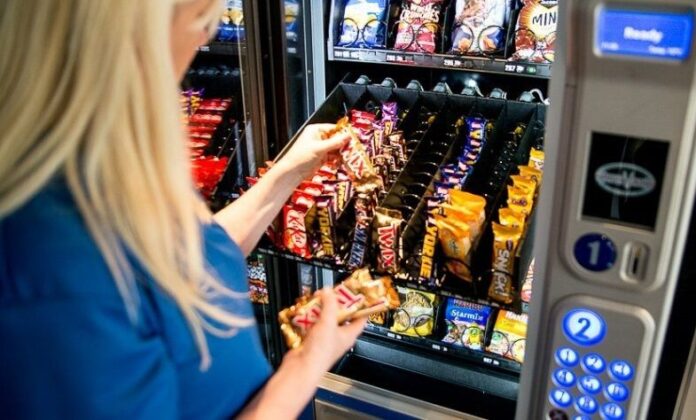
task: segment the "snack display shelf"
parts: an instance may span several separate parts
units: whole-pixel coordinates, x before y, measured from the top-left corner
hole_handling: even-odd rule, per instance
[[[453,357],[460,361],[465,360],[480,364],[488,365],[501,370],[518,375],[521,371],[522,365],[517,362],[498,355],[482,351],[473,350],[462,346],[457,346],[433,339],[409,336],[393,332],[387,328],[381,327],[376,325],[368,324],[365,329],[366,334],[401,343],[418,348],[425,351]]]
[[[330,47],[328,57],[330,61],[341,61],[384,64],[451,70],[459,70],[503,74],[545,79],[549,79],[551,75],[551,64],[520,62],[514,62],[499,58],[478,57],[470,56],[458,56],[442,54],[429,54],[381,49],[368,49],[337,47]]]
[[[236,56],[245,55],[247,46],[243,43],[231,42],[222,42],[214,41],[207,45],[201,46],[197,49],[201,53],[207,53],[219,55]]]
[[[477,298],[468,294],[459,293],[442,287],[434,289],[414,281],[403,280],[397,277],[396,281],[398,285],[406,287],[410,289],[436,294],[441,297],[448,298],[453,298],[468,302],[492,307],[498,309],[511,309],[510,305],[503,305],[490,299]],[[333,271],[340,277],[347,276],[350,272],[345,266],[339,265],[329,260],[311,259],[306,259],[288,252],[281,251],[270,247],[260,247],[256,250],[262,254],[281,258],[288,261],[299,263]],[[522,312],[527,314],[529,304],[525,302],[521,303]]]

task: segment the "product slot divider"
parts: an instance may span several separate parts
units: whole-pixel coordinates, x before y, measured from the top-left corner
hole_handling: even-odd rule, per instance
[[[514,272],[512,278],[515,295],[515,301],[509,304],[500,303],[490,299],[488,305],[510,310],[516,313],[522,313],[522,303],[520,298],[521,288],[531,263],[533,247],[533,230],[534,213],[532,213],[526,232],[520,240],[513,264]],[[490,197],[490,204],[489,211],[479,246],[473,258],[480,262],[489,261],[489,263],[483,265],[489,268],[479,274],[481,283],[486,289],[482,292],[487,294],[487,289],[490,283],[493,270],[491,265],[493,241],[492,222],[496,220],[496,215],[499,209],[504,206],[507,195],[507,183],[505,183],[495,196]],[[515,165],[522,165],[528,163],[523,158],[528,156],[538,130],[535,126],[539,114],[536,106],[530,109],[529,104],[510,103],[507,111],[513,111],[518,118],[511,118],[510,121],[521,120],[528,121],[525,133],[522,137],[518,146]],[[515,172],[516,166],[505,175],[505,179],[509,179],[510,175]],[[524,112],[532,114],[525,118],[519,118]]]
[[[484,196],[486,184],[493,170],[502,147],[510,130],[521,121],[529,121],[524,138],[518,151],[531,147],[532,132],[531,128],[538,114],[537,105],[496,100],[485,98],[477,98],[474,107],[471,111],[470,116],[480,115],[489,119],[495,119],[496,125],[491,137],[482,151],[482,155],[463,190]],[[478,243],[472,250],[472,270],[475,278],[471,285],[462,286],[462,281],[448,276],[440,288],[431,288],[420,284],[415,273],[419,272],[420,264],[415,267],[410,267],[405,284],[423,291],[434,292],[442,296],[456,298],[474,303],[520,312],[519,305],[504,305],[487,298],[487,282],[481,282],[480,275],[490,267],[490,250],[492,246],[492,233],[490,229],[490,223],[497,210],[497,204],[501,197],[485,194],[488,204],[484,230]],[[426,218],[424,201],[417,211],[421,223],[417,225],[411,224],[404,233],[405,250],[418,250],[422,245],[422,234]],[[526,274],[526,269],[522,270],[518,269],[516,276],[520,285]],[[453,105],[465,98],[460,95],[452,95]],[[518,248],[524,251],[523,256],[531,253],[530,245]],[[530,260],[520,265],[528,269]],[[520,259],[515,259],[516,268],[520,263]],[[417,239],[414,245],[409,237]],[[405,261],[412,257],[405,256]],[[452,287],[453,281],[457,286]],[[432,184],[429,191],[433,189]],[[519,286],[516,291],[520,291]]]
[[[421,106],[417,110],[413,110],[408,114],[412,116],[408,122],[411,133],[404,132],[406,141],[417,141],[417,145],[410,155],[406,164],[384,198],[380,202],[380,206],[386,206],[392,208],[388,205],[399,196],[407,189],[407,181],[414,175],[410,172],[420,163],[419,160],[426,155],[429,150],[434,135],[434,131],[442,124],[442,118],[441,114],[445,105],[444,98],[436,96],[428,98],[431,100],[422,100],[418,102]],[[435,120],[427,126],[420,138],[409,138],[413,133],[412,129],[418,127],[410,123],[418,124],[417,120],[421,113],[422,107],[435,113]],[[427,98],[424,93],[424,98]],[[405,120],[404,125],[407,125]]]

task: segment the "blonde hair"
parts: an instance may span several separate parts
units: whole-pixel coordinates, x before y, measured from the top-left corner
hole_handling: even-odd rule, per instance
[[[170,52],[171,24],[176,3],[190,0],[120,1],[84,0],[4,0],[0,13],[0,154],[0,217],[11,213],[33,196],[57,174],[63,174],[87,227],[106,261],[132,320],[136,320],[139,302],[133,271],[127,260],[126,252],[132,253],[154,279],[157,285],[175,301],[188,324],[201,355],[201,368],[206,369],[211,362],[205,332],[221,336],[233,335],[239,328],[253,326],[253,319],[235,315],[214,304],[215,297],[238,297],[242,295],[227,289],[206,266],[203,250],[201,223],[211,222],[211,215],[193,189],[177,98],[178,86]],[[210,0],[210,11],[197,25],[214,27],[221,12],[220,0]]]

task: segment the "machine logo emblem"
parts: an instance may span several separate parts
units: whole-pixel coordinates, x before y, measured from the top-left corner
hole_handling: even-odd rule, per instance
[[[601,166],[597,169],[594,175],[595,180],[600,188],[614,195],[624,197],[640,197],[651,193],[656,187],[657,183],[653,174],[646,169],[636,164],[620,162],[612,162]]]

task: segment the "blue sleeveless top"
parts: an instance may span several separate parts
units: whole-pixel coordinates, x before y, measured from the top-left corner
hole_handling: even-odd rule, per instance
[[[138,319],[135,325],[130,319],[114,281],[96,245],[89,234],[65,183],[54,181],[18,210],[0,221],[0,416],[10,418],[73,418],[164,419],[181,418],[212,419],[234,416],[268,380],[271,370],[263,354],[256,326],[241,329],[232,338],[206,337],[212,358],[212,366],[203,373],[199,368],[200,356],[186,323],[173,300],[159,290],[148,276],[140,271]],[[247,291],[245,261],[240,249],[216,223],[203,227],[206,259],[224,283],[233,291]],[[236,315],[254,317],[249,299],[239,299],[224,303]]]

